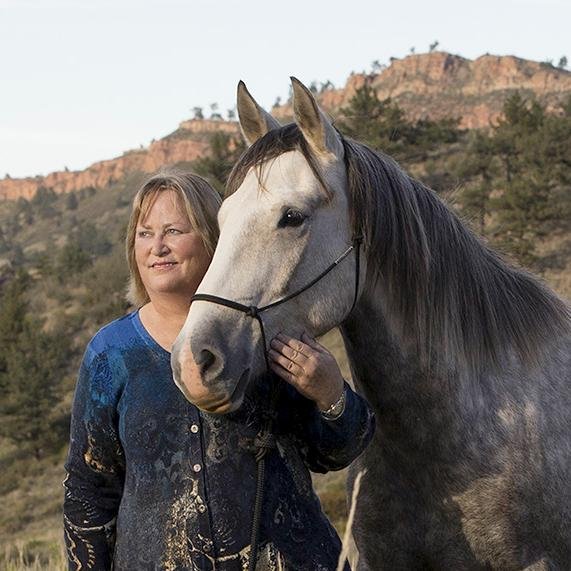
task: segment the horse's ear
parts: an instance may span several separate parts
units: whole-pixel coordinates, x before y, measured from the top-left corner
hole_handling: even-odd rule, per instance
[[[248,147],[269,131],[280,127],[280,123],[258,105],[247,89],[243,81],[240,81],[237,89],[237,106],[240,126]]]
[[[302,132],[306,140],[315,151],[320,154],[328,153],[332,153],[339,158],[343,158],[343,145],[340,137],[330,120],[326,115],[319,107],[311,92],[295,77],[291,77],[293,92],[293,108],[295,121]]]

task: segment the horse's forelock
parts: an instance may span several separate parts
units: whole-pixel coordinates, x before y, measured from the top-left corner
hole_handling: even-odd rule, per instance
[[[297,150],[301,152],[324,192],[329,196],[331,196],[317,158],[313,153],[298,127],[294,122],[280,128],[271,130],[253,144],[245,151],[231,171],[226,186],[225,198],[229,196],[238,189],[251,169],[255,171],[260,182],[260,188],[264,191],[262,171],[263,167],[270,161],[287,152]]]

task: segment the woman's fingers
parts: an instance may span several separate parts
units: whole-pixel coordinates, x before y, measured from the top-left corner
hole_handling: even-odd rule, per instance
[[[337,400],[342,392],[344,382],[335,359],[331,353],[304,332],[302,336],[303,341],[281,333],[270,342],[269,358],[270,368],[280,377],[292,385],[304,396],[316,402],[320,410],[327,410],[329,406]]]
[[[284,368],[280,365],[274,361],[270,361],[270,366],[271,370],[281,378],[292,385],[296,386],[296,377],[288,370]]]
[[[294,360],[289,358],[281,353],[273,349],[269,349],[269,356],[272,362],[279,364],[283,368],[295,376],[298,376],[304,373],[303,367]]]
[[[313,350],[300,341],[283,334],[280,334],[271,341],[268,354],[270,358],[270,367],[281,378],[299,388],[305,384],[308,371],[312,370],[309,353],[313,353]]]
[[[304,343],[299,339],[291,337],[283,333],[279,333],[275,338],[291,349],[308,357],[313,352],[311,346]]]
[[[299,364],[303,364],[307,360],[311,353],[311,348],[300,341],[284,335],[280,334],[271,341],[270,345],[272,349],[282,354],[289,359]]]

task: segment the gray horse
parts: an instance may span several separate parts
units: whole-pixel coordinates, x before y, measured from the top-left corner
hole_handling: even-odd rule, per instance
[[[381,570],[446,569],[571,569],[571,319],[569,307],[537,279],[506,264],[459,220],[433,191],[407,175],[393,160],[339,134],[303,85],[293,79],[295,123],[282,127],[256,104],[242,83],[238,89],[238,105],[241,127],[250,146],[233,171],[220,215],[221,237],[214,259],[198,291],[260,308],[306,286],[336,259],[336,268],[303,293],[262,313],[266,340],[281,330],[299,336],[303,330],[315,336],[340,325],[356,386],[376,411],[378,429],[371,446],[352,466],[352,475],[365,467],[353,531],[359,554],[359,569]],[[231,308],[195,301],[172,354],[177,384],[194,403],[210,411],[226,412],[239,407],[249,380],[265,371],[263,336],[257,322]]]

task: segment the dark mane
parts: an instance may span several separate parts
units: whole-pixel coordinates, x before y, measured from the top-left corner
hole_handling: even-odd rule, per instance
[[[541,360],[546,342],[569,334],[571,319],[569,307],[536,278],[522,270],[511,267],[481,241],[445,204],[434,191],[407,175],[394,160],[350,139],[343,139],[351,204],[351,216],[354,235],[362,234],[369,268],[387,291],[387,316],[404,342],[414,344],[424,365],[436,366],[452,364],[477,370],[505,365],[506,355],[514,353],[531,366]],[[284,153],[296,149],[302,152],[315,175],[325,188],[319,164],[296,125],[291,124],[269,132],[246,151],[234,168],[228,180],[227,193],[231,194],[239,187],[247,172]]]

